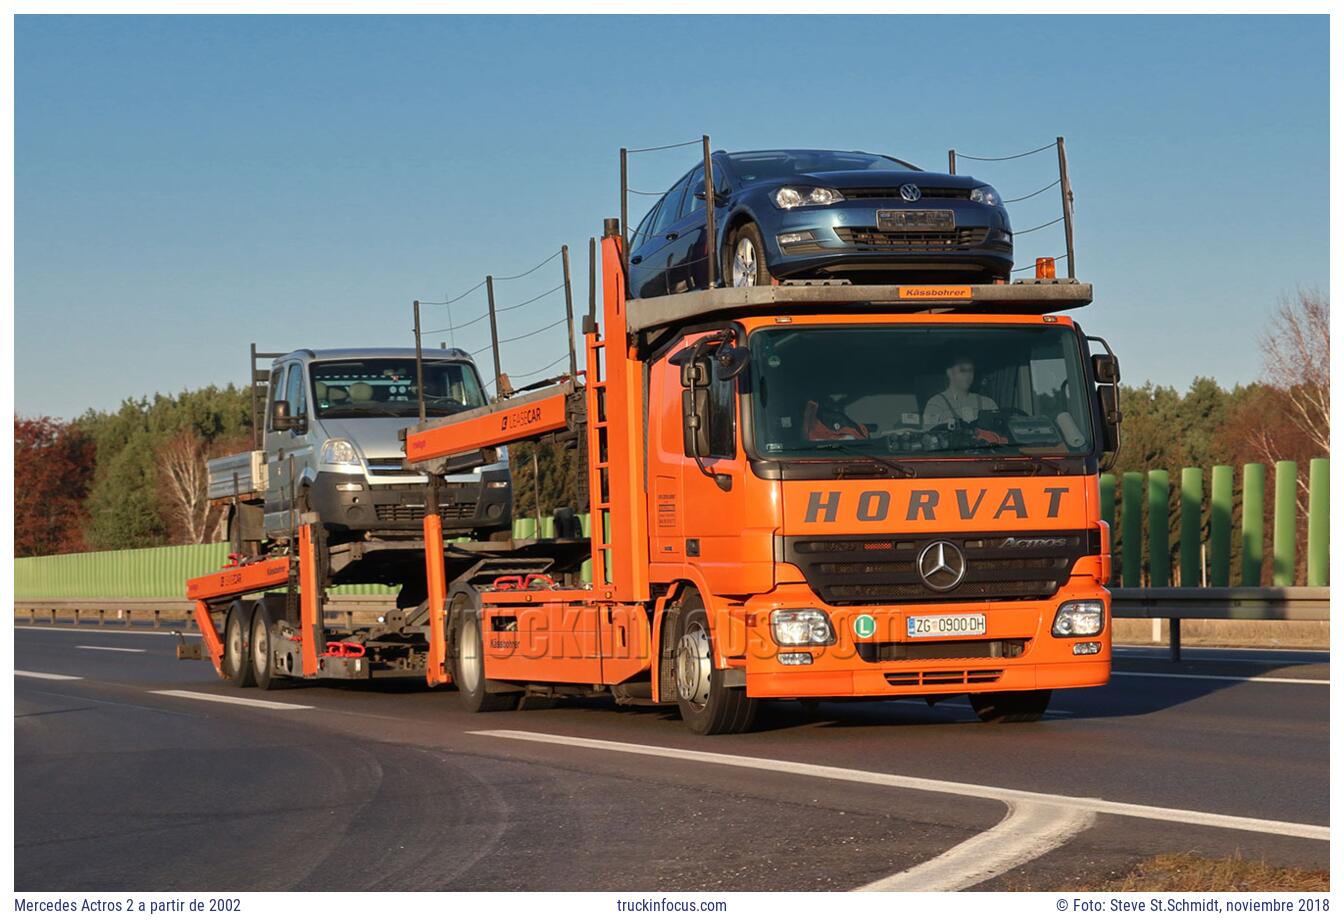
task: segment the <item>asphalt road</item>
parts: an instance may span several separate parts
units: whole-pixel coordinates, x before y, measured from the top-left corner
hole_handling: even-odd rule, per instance
[[[484,715],[460,713],[453,693],[408,682],[303,684],[277,691],[239,690],[215,678],[208,662],[175,660],[170,636],[155,633],[17,627],[15,634],[15,885],[21,891],[336,889],[563,890],[845,890],[868,886],[892,888],[1075,889],[1123,874],[1145,855],[1172,851],[1260,858],[1277,865],[1328,867],[1328,656],[1322,653],[1187,649],[1187,661],[1174,665],[1152,650],[1120,649],[1109,687],[1056,693],[1048,718],[1035,725],[981,725],[965,704],[825,704],[812,713],[793,703],[770,704],[751,735],[705,738],[690,735],[669,712],[588,702]]]

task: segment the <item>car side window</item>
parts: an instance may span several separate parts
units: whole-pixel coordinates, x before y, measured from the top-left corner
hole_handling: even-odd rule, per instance
[[[702,196],[705,185],[703,177],[703,167],[692,170],[688,177],[688,190],[683,200],[681,208],[681,216],[685,217],[704,210],[705,206],[705,200]]]
[[[686,175],[668,192],[650,231],[650,236],[661,234],[673,225],[679,217],[680,201],[687,188],[690,176]]]
[[[650,228],[664,199],[660,198],[639,223],[631,236],[629,247],[633,250],[641,246],[647,239],[650,232]]]
[[[273,408],[274,402],[285,398],[285,376],[288,366],[284,365],[272,369],[269,387],[269,391],[271,395],[272,409],[270,416],[268,428],[272,431],[280,430],[274,426],[274,412]]]
[[[291,416],[297,417],[306,416],[306,398],[304,386],[304,375],[302,365],[293,362],[290,366],[285,390]]]

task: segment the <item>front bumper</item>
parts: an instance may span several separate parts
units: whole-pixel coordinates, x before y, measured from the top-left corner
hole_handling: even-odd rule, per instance
[[[1049,600],[829,607],[819,602],[805,585],[782,585],[772,594],[747,603],[743,615],[747,696],[764,698],[836,698],[918,696],[1096,686],[1108,682],[1111,663],[1110,596],[1092,576],[1075,576]],[[781,647],[775,643],[769,626],[770,610],[782,607],[814,607],[829,612],[836,638],[834,645],[819,647]],[[986,613],[987,629],[984,637],[911,639],[906,633],[906,617],[912,615]],[[1107,613],[1100,636],[1056,639],[1050,632],[1057,607],[1068,600],[1102,598]],[[781,652],[810,652],[813,660],[807,664],[785,664],[778,659]],[[1075,643],[1100,643],[1099,653],[1075,655]],[[856,622],[864,616],[873,618],[871,636],[866,621],[856,636]]]
[[[882,199],[858,199],[823,208],[804,208],[778,213],[762,227],[769,269],[776,278],[837,275],[898,275],[919,273],[923,281],[933,276],[962,276],[1007,277],[1013,265],[1012,231],[1004,210],[961,200],[930,200],[910,204]],[[886,231],[879,229],[877,211],[916,209],[952,211],[953,227],[944,231]],[[810,237],[797,242],[781,243],[781,235],[802,233]]]
[[[421,485],[400,483],[382,484],[363,475],[320,472],[313,483],[309,493],[311,508],[329,528],[375,532],[421,531],[428,489]],[[440,513],[445,534],[469,533],[473,530],[509,530],[512,522],[512,494],[507,471],[485,472],[480,480],[461,482],[448,481],[439,486]]]

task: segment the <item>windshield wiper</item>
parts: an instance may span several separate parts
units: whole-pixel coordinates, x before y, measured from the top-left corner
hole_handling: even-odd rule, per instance
[[[906,478],[917,478],[919,474],[915,468],[909,465],[866,452],[854,447],[843,441],[832,441],[814,445],[814,449],[843,451],[857,457],[867,460],[884,467]]]
[[[1037,474],[1047,469],[1058,474],[1063,473],[1064,469],[1058,462],[1044,457],[1023,457],[1002,460],[995,464],[993,468],[995,472],[1010,472],[1025,465],[1025,470],[1033,474]]]

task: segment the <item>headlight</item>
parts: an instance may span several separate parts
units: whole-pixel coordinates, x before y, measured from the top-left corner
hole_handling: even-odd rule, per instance
[[[991,186],[986,185],[971,189],[970,200],[990,206],[1001,206],[1003,202],[998,192]]]
[[[802,609],[777,609],[771,612],[771,628],[774,641],[781,646],[811,646],[830,645],[836,640],[828,615],[823,611],[811,608]]]
[[[353,445],[350,441],[343,439],[330,439],[324,442],[321,454],[321,463],[333,465],[359,465],[359,458]]]
[[[771,196],[772,200],[776,206],[782,209],[791,209],[804,206],[821,206],[834,204],[846,200],[839,192],[833,189],[821,187],[782,187],[773,192]]]
[[[1104,620],[1104,606],[1101,600],[1067,601],[1059,607],[1052,627],[1052,635],[1056,637],[1082,637],[1099,635],[1102,631]]]

